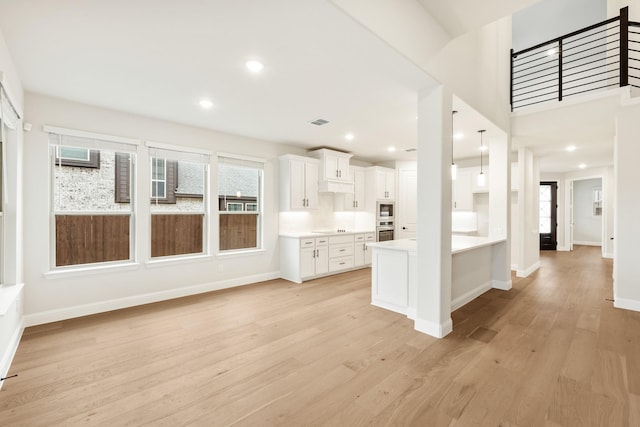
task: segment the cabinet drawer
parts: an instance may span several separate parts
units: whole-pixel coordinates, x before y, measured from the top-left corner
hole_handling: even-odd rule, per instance
[[[339,236],[330,236],[329,239],[329,244],[333,245],[334,244],[338,244],[353,243],[354,239],[353,240],[353,235],[341,235]]]
[[[302,238],[304,239],[300,239],[300,247],[303,248],[307,248],[311,247],[311,248],[315,246],[315,239],[313,238]]]
[[[328,237],[323,237],[319,238],[316,238],[315,241],[315,245],[318,246],[324,246],[328,245]]]
[[[346,256],[330,259],[329,264],[329,271],[332,272],[346,269],[353,268],[354,262],[353,256]]]
[[[366,233],[365,236],[365,241],[374,241],[375,239],[375,233]]]
[[[345,245],[331,245],[329,249],[329,258],[341,257],[349,255],[353,255],[353,243]]]
[[[356,243],[365,241],[365,235],[363,234],[357,234],[355,235],[354,236],[354,240]]]

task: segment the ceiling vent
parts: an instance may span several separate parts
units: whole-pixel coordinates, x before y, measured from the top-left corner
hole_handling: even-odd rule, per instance
[[[329,121],[320,118],[315,120],[310,122],[310,123],[314,125],[321,126],[329,123]]]
[[[415,148],[406,148],[408,149],[404,149],[402,150],[408,153],[412,152],[416,152],[418,150]]]

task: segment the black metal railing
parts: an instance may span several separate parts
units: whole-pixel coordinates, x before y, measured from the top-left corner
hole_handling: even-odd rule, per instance
[[[517,52],[511,51],[511,111],[521,108],[553,100],[561,101],[568,97],[589,92],[630,85],[640,88],[640,23],[630,22],[628,18],[628,7],[620,9],[620,16],[612,18],[577,31]]]

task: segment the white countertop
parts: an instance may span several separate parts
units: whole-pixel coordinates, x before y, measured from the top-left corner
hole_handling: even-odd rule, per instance
[[[351,230],[351,231],[342,232],[332,231],[313,231],[297,232],[281,233],[280,235],[281,237],[296,238],[323,237],[322,236],[349,235],[361,234],[370,233],[375,233],[375,230],[367,230],[355,231]]]
[[[462,252],[474,249],[491,245],[505,241],[506,239],[502,238],[496,239],[489,239],[488,237],[472,236],[464,236],[452,235],[452,254],[456,254]],[[366,243],[370,247],[391,250],[414,252],[417,250],[417,243],[415,239],[398,239],[400,240],[395,240],[380,242],[376,242]]]

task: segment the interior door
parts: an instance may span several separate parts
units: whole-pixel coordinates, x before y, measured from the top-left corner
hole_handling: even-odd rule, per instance
[[[403,239],[416,237],[417,216],[417,170],[400,170],[399,175],[399,185],[398,212],[399,238]]]
[[[540,182],[539,211],[539,216],[540,250],[557,250],[557,182]]]

